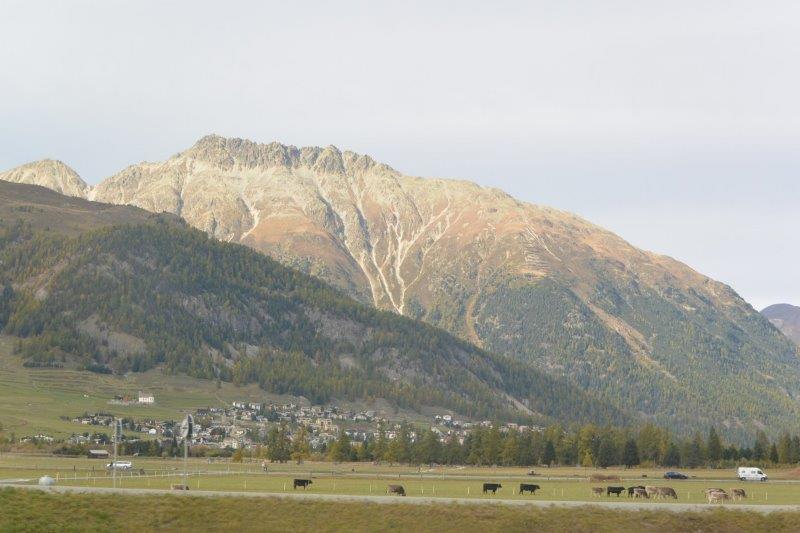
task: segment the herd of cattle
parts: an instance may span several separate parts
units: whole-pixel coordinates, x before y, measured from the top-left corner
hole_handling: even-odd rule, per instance
[[[648,499],[669,498],[678,499],[678,493],[671,487],[661,487],[638,485],[631,487],[592,487],[592,496],[600,497],[604,495],[609,496],[614,495],[618,497],[627,491],[629,498],[644,498]],[[741,500],[747,497],[743,489],[730,489],[730,495],[721,488],[705,489],[706,498],[709,503],[722,503],[728,500]],[[519,494],[534,494],[542,487],[529,483],[519,483]],[[498,490],[504,487],[499,483],[483,483],[483,494],[497,494]],[[406,496],[406,489],[401,485],[388,485],[386,489],[386,494],[396,494],[400,496]],[[314,482],[309,479],[295,479],[293,485],[294,490],[300,487],[305,490]]]
[[[650,486],[639,486],[626,487],[621,486],[591,487],[592,496],[598,497],[615,495],[618,497],[622,494],[627,492],[628,497],[650,499],[679,498],[676,492],[672,487]],[[711,488],[704,490],[708,503],[722,503],[727,500],[740,500],[746,498],[745,489],[737,488],[730,489],[730,494],[721,488]],[[536,484],[522,483],[519,486],[519,494],[523,495],[527,492],[533,495],[542,487]],[[390,484],[387,488],[387,494],[406,496],[406,491],[402,485]],[[491,493],[495,495],[502,485],[498,483],[484,483],[482,487],[483,494]],[[313,482],[309,479],[294,479],[293,488],[302,487],[305,491]]]
[[[591,489],[593,496],[600,497],[604,494],[607,496],[615,495],[619,497],[622,493],[627,492],[628,497],[637,498],[653,499],[664,498],[678,498],[676,491],[672,487],[649,486],[643,486],[639,485],[626,488],[621,486],[595,487]],[[704,490],[708,503],[721,503],[727,500],[740,500],[746,498],[745,490],[740,488],[732,488],[729,495],[725,490],[718,488],[712,488]]]

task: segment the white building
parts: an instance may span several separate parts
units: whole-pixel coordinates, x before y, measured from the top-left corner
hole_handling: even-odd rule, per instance
[[[154,395],[150,394],[147,394],[140,391],[138,394],[138,403],[145,404],[154,404],[155,398],[154,400]]]

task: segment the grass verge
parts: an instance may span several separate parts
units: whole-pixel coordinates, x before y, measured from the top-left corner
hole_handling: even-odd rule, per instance
[[[753,513],[718,509],[705,512],[621,511],[590,508],[520,508],[486,505],[469,506],[448,504],[417,505],[296,501],[275,499],[223,498],[191,498],[176,496],[65,494],[9,489],[1,489],[0,494],[0,531],[206,531],[210,530],[319,532],[336,531],[482,531],[540,531],[602,532],[639,531],[696,531],[709,532],[800,531],[800,513]]]

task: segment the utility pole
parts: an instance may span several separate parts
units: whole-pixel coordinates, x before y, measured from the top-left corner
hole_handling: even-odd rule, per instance
[[[185,490],[188,490],[188,451],[189,441],[191,438],[193,431],[193,418],[191,414],[188,414],[181,424],[181,435],[184,441],[184,479],[183,484]]]
[[[112,471],[113,486],[115,489],[117,485],[116,482],[117,459],[118,453],[118,442],[121,435],[121,421],[115,418],[114,423],[113,440],[114,452],[113,461],[111,465]]]

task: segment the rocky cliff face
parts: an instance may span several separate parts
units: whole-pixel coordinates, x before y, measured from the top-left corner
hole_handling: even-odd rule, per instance
[[[65,195],[69,196],[85,198],[89,192],[89,187],[79,176],[75,171],[61,161],[46,159],[40,161],[29,163],[8,171],[0,173],[0,180],[19,183],[43,186]]]
[[[109,178],[88,194],[92,199],[178,214],[192,225],[226,241],[241,242],[325,280],[362,301],[440,326],[485,348],[516,357],[532,365],[619,400],[647,416],[673,423],[677,412],[701,408],[698,423],[723,423],[733,431],[748,431],[773,419],[776,406],[794,411],[800,392],[800,366],[795,348],[731,289],[670,258],[639,250],[608,231],[568,213],[515,200],[503,192],[466,182],[406,176],[364,155],[328,148],[302,148],[209,136],[165,162],[136,164]]]
[[[795,306],[788,304],[775,304],[764,309],[760,312],[766,317],[789,338],[800,346],[800,307]]]

